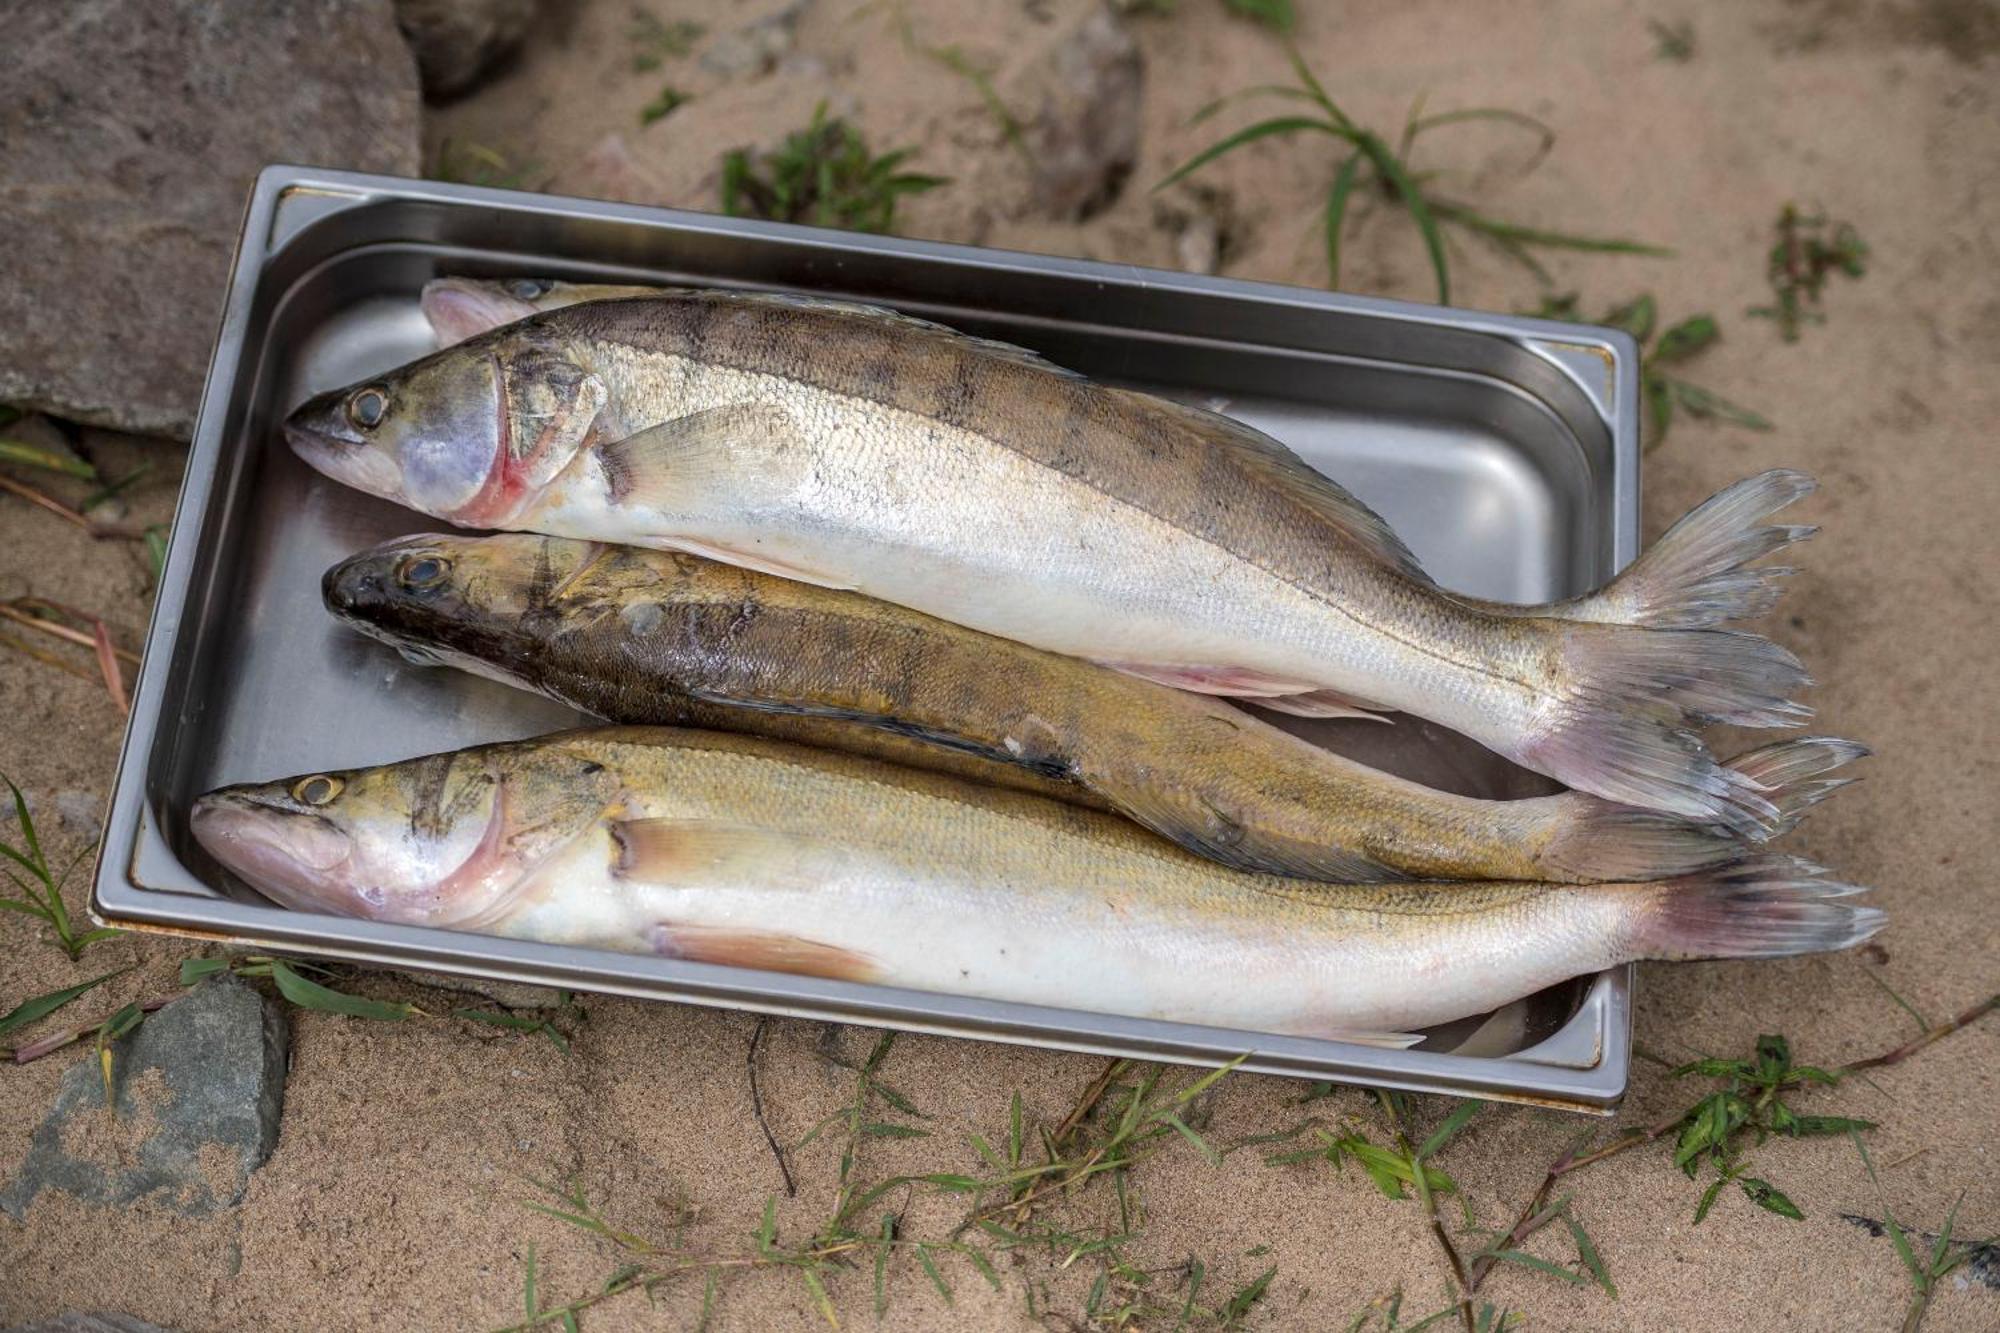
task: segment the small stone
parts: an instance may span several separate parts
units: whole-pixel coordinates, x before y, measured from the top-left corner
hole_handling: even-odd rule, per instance
[[[1110,9],[1100,2],[1071,7],[1050,29],[1019,81],[1004,92],[1003,101],[1024,118],[1024,136],[1034,161],[1034,212],[1055,220],[1080,221],[1113,203],[1134,166],[1138,150],[1143,63],[1138,46]]]
[[[72,1312],[33,1324],[9,1326],[0,1333],[172,1333],[168,1329],[134,1317],[115,1313],[90,1313]]]
[[[791,0],[777,12],[715,39],[701,55],[699,63],[706,71],[725,77],[765,74],[776,68],[792,48],[797,22],[811,0]]]
[[[185,439],[189,434],[249,190],[261,168],[279,161],[409,175],[417,173],[419,97],[414,59],[395,26],[391,0],[297,0],[293,3],[220,4],[205,0],[68,0],[58,4],[11,4],[5,38],[6,97],[0,99],[0,199],[6,200],[7,278],[0,282],[0,402],[42,409],[69,420]]]
[[[65,827],[84,842],[95,842],[102,832],[105,798],[99,794],[82,790],[70,789],[57,792],[54,798],[55,811]]]
[[[117,1119],[107,1114],[100,1066],[94,1055],[78,1060],[64,1075],[54,1106],[34,1132],[25,1158],[0,1196],[0,1210],[21,1221],[42,1189],[58,1189],[91,1204],[122,1206],[146,1197],[187,1215],[204,1215],[240,1201],[250,1175],[268,1158],[278,1138],[289,1034],[281,1008],[241,981],[225,977],[209,981],[148,1017],[134,1033],[112,1044]]]
[[[541,0],[395,0],[396,19],[415,56],[425,96],[432,101],[448,100],[468,92],[515,53],[537,17]]]

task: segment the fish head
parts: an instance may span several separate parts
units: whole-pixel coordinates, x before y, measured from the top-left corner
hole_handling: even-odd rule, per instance
[[[506,666],[531,661],[552,624],[564,623],[581,602],[576,593],[596,565],[617,560],[627,549],[518,532],[482,537],[430,533],[395,539],[355,555],[328,569],[322,580],[322,599],[330,612],[354,629],[396,647],[409,661],[451,665],[513,684],[524,683]]]
[[[290,908],[406,924],[476,930],[504,917],[519,904],[539,865],[595,824],[618,795],[618,780],[608,767],[566,747],[497,745],[416,759],[373,768],[315,773],[269,783],[231,786],[197,800],[189,818],[196,840],[214,859],[257,891]]]
[[[579,284],[539,278],[492,280],[453,277],[436,279],[424,285],[420,306],[441,347],[447,347],[490,330],[536,314],[588,301],[655,294],[651,288],[597,284]]]
[[[337,481],[463,526],[507,527],[591,439],[608,396],[602,381],[574,356],[558,332],[531,321],[503,327],[381,375],[311,398],[288,418],[283,429],[291,446],[308,464]]]

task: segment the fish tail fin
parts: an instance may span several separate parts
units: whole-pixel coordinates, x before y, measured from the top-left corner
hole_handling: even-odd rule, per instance
[[[1775,810],[1775,823],[1739,834],[1727,825],[1616,804],[1577,791],[1556,797],[1555,832],[1540,859],[1552,872],[1580,881],[1647,881],[1683,875],[1730,864],[1751,855],[1751,841],[1763,841],[1793,829],[1811,807],[1858,778],[1826,778],[1826,774],[1870,753],[1866,746],[1842,739],[1813,737],[1777,742],[1736,757],[1725,766],[1754,785],[1761,799]]]
[[[1763,523],[1764,518],[1813,492],[1817,483],[1803,472],[1777,468],[1731,485],[1686,514],[1655,544],[1601,590],[1542,612],[1571,619],[1661,628],[1707,628],[1727,621],[1757,618],[1769,612],[1782,594],[1781,580],[1794,571],[1784,566],[1751,567],[1751,562],[1812,536],[1817,527]]]
[[[1539,729],[1515,749],[1516,759],[1577,789],[1619,803],[1722,824],[1740,834],[1754,837],[1780,826],[1783,817],[1759,780],[1718,762],[1693,730],[1712,721],[1755,727],[1798,725],[1811,711],[1787,696],[1811,682],[1795,657],[1782,647],[1756,635],[1717,630],[1649,630],[1630,627],[1563,624],[1563,699]]]
[[[1860,778],[1851,776],[1828,778],[1823,775],[1872,753],[1867,746],[1854,741],[1824,737],[1807,737],[1773,743],[1735,757],[1728,766],[1764,788],[1764,798],[1776,808],[1780,821],[1767,834],[1774,837],[1795,827],[1810,808]]]
[[[1766,855],[1722,869],[1670,879],[1648,887],[1645,903],[1636,910],[1631,956],[1645,959],[1772,958],[1845,949],[1866,940],[1881,929],[1886,919],[1882,910],[1839,901],[1867,890],[1859,886],[1822,878],[1822,868],[1788,857]]]
[[[1561,803],[1557,832],[1538,859],[1551,875],[1578,882],[1644,882],[1673,877],[1726,865],[1745,856],[1745,841],[1725,828],[1671,814],[1616,804],[1575,791],[1552,799]]]

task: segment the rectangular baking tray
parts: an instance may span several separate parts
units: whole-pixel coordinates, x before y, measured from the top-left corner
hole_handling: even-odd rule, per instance
[[[340,628],[321,610],[319,577],[336,560],[377,540],[441,525],[313,474],[283,445],[278,424],[296,402],[431,350],[417,298],[425,280],[448,274],[787,290],[873,302],[1026,345],[1094,377],[1216,407],[1268,431],[1381,511],[1445,586],[1486,597],[1541,602],[1594,588],[1636,555],[1638,529],[1637,356],[1630,338],[1608,330],[1169,272],[456,185],[278,166],[261,173],[249,202],[144,655],[94,883],[93,908],[103,922],[324,958],[1195,1064],[1245,1059],[1248,1070],[1606,1112],[1624,1092],[1629,1059],[1630,967],[1564,983],[1489,1015],[1435,1029],[1406,1052],[506,940],[282,910],[233,882],[192,843],[185,818],[195,796],[222,784],[361,765],[539,733],[586,721],[569,709],[470,675],[407,666],[392,650]],[[1442,729],[1402,716],[1394,724],[1285,722],[1310,738],[1434,786],[1496,798],[1538,794],[1552,786]]]

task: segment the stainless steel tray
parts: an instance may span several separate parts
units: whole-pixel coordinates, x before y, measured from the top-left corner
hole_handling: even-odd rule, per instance
[[[1557,986],[1488,1017],[1452,1024],[1403,1052],[526,943],[286,911],[233,884],[191,841],[185,815],[197,794],[224,783],[369,763],[560,728],[582,719],[557,705],[464,674],[408,667],[389,649],[340,629],[320,608],[323,569],[366,543],[438,524],[314,475],[282,444],[277,423],[298,400],[430,350],[416,296],[429,277],[456,274],[779,288],[878,302],[1025,345],[1098,378],[1214,405],[1268,431],[1382,511],[1444,585],[1488,597],[1536,602],[1593,588],[1637,553],[1636,347],[1609,331],[1156,271],[493,190],[278,166],[263,172],[251,196],[151,626],[95,880],[93,908],[104,921],[332,958],[1190,1063],[1219,1063],[1249,1052],[1249,1070],[1602,1110],[1616,1104],[1628,1076],[1630,968]],[[1298,723],[1301,733],[1422,781],[1482,796],[1522,796],[1552,788],[1467,741],[1405,717],[1394,725]]]

